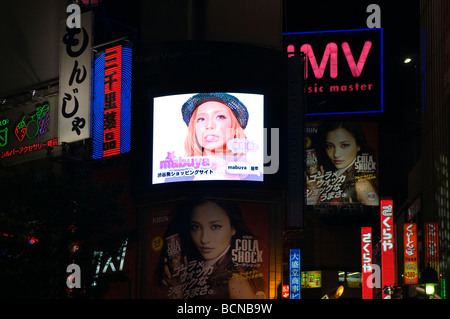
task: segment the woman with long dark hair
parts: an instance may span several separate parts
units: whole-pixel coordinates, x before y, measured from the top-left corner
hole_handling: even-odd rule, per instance
[[[169,258],[166,253],[162,256],[157,271],[159,283],[168,287],[169,298],[204,298],[227,299],[251,299],[265,297],[265,283],[255,264],[238,262],[233,254],[237,244],[243,240],[253,241],[255,237],[244,224],[240,210],[235,206],[227,202],[214,200],[206,198],[199,198],[191,201],[176,211],[165,235],[166,238],[178,233],[182,255],[176,267],[171,267]],[[167,252],[167,247],[163,247],[163,252]]]
[[[322,204],[337,205],[345,203],[360,203],[373,206],[379,205],[379,198],[376,183],[376,167],[375,156],[367,141],[359,123],[355,122],[325,122],[320,126],[318,141],[319,146],[318,153],[318,160],[321,165],[319,173],[315,176],[314,180],[307,179],[307,189],[316,191],[317,197],[308,199],[308,204]]]

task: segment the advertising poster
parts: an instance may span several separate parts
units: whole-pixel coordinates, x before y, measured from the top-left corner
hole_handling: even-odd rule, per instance
[[[158,97],[154,98],[153,129],[153,159],[152,180],[153,184],[187,181],[210,180],[238,180],[263,181],[264,141],[263,115],[264,109],[264,96],[258,94],[236,93],[200,93],[196,94],[182,94]]]
[[[262,204],[242,203],[212,199],[199,198],[151,209],[148,214],[146,264],[146,298],[158,299],[268,299],[268,267],[269,263],[268,246],[269,219],[267,206]]]
[[[307,122],[305,134],[305,179],[306,183],[305,194],[307,205],[347,205],[352,204],[372,206],[379,206],[378,183],[377,179],[378,173],[378,165],[377,156],[378,150],[377,123],[341,122]]]

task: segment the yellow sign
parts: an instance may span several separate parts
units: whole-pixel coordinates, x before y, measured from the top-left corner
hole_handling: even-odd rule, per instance
[[[304,271],[306,272],[302,272],[302,283],[301,288],[321,288],[321,283],[322,279],[321,271]]]

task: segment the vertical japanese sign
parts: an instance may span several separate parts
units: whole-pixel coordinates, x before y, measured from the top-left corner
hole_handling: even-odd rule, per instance
[[[58,125],[59,143],[65,142],[68,143],[90,138],[90,113],[91,97],[90,92],[91,86],[91,58],[92,36],[92,12],[88,12],[81,15],[81,28],[68,28],[65,19],[62,23],[62,31],[60,47],[60,70],[59,85],[60,96],[59,98]]]
[[[372,258],[372,227],[361,227],[361,245],[362,267],[362,299],[373,299],[373,285],[368,283],[372,276],[372,263],[373,265]]]
[[[439,251],[438,228],[438,224],[435,222],[426,222],[425,225],[425,264],[430,263],[433,268],[438,269],[437,267],[439,264]]]
[[[300,249],[290,249],[289,268],[290,268],[289,289],[289,295],[290,299],[301,299],[301,268]]]
[[[381,202],[381,255],[382,277],[383,299],[390,299],[390,295],[386,293],[385,287],[394,286],[395,284],[395,267],[394,238],[393,215],[393,199],[382,199]]]
[[[93,95],[93,119],[92,123],[93,151],[93,158],[96,159],[116,155],[130,151],[131,141],[131,85],[132,53],[131,44],[118,44],[99,52],[95,55],[94,68]]]
[[[418,267],[417,240],[417,225],[414,223],[406,223],[403,225],[404,259],[404,283],[408,285],[411,284],[418,284],[419,280]]]

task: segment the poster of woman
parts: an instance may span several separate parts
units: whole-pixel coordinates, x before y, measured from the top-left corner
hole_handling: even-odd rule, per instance
[[[263,146],[264,130],[263,125],[264,103],[264,96],[259,94],[213,92],[208,93],[182,94],[158,97],[154,98],[154,114],[152,180],[153,184],[184,181],[211,180],[240,180],[263,181]]]
[[[307,205],[332,205],[355,204],[373,206],[379,206],[377,151],[377,127],[375,123],[344,122],[333,122],[308,122],[305,137],[305,178],[306,182],[305,195]]]
[[[146,296],[150,298],[163,299],[261,299],[268,298],[268,207],[262,204],[238,203],[210,198],[198,197],[177,204],[152,210],[148,226],[147,272]]]

